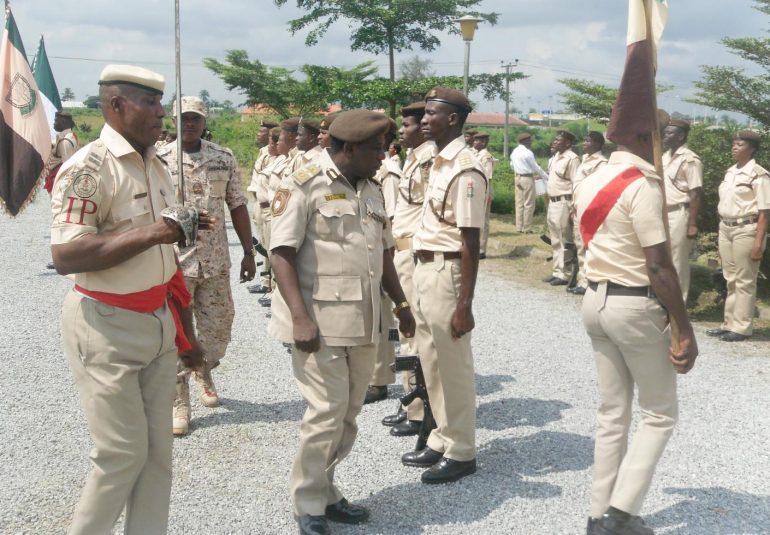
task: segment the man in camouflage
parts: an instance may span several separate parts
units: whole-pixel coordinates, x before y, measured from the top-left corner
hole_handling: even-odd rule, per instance
[[[177,129],[182,138],[185,203],[208,211],[217,221],[211,232],[199,234],[195,246],[179,252],[179,259],[187,287],[193,297],[193,308],[198,338],[204,350],[207,362],[201,370],[194,372],[194,377],[201,387],[200,402],[208,408],[219,405],[219,398],[210,372],[224,356],[229,342],[234,314],[229,275],[230,263],[228,243],[225,227],[224,203],[228,206],[233,224],[244,251],[240,272],[241,282],[253,279],[256,270],[249,217],[237,162],[231,151],[201,138],[206,122],[206,108],[202,100],[196,97],[182,97],[182,126]],[[190,419],[189,374],[179,373],[177,381],[177,391],[174,403],[173,431],[175,435],[187,434]],[[177,191],[179,181],[177,145],[173,143],[163,146],[157,155],[167,164]]]

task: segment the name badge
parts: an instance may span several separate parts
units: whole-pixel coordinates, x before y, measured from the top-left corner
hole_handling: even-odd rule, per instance
[[[337,193],[339,194],[331,194],[325,195],[325,200],[327,201],[342,200],[346,200],[347,198],[346,194],[342,193]]]

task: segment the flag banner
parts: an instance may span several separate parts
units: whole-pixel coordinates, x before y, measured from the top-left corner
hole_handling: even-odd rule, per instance
[[[6,9],[6,22],[0,46],[0,199],[5,210],[13,216],[17,216],[34,196],[39,178],[51,151],[51,142],[48,123],[35,80],[32,74],[18,30],[10,9]]]
[[[657,49],[667,20],[668,4],[666,0],[629,0],[629,9],[626,62],[618,94],[613,107],[607,131],[607,138],[618,144],[622,144],[640,134],[648,133],[654,131],[656,118],[655,77],[657,62]]]
[[[62,110],[62,104],[60,99],[58,90],[47,55],[43,37],[41,36],[37,52],[33,61],[32,69],[35,80],[39,89],[41,98],[46,114],[50,130],[52,142],[56,137],[56,133],[53,127],[56,112]]]

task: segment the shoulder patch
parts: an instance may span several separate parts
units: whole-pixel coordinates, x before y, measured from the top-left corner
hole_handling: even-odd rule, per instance
[[[297,184],[302,185],[315,176],[318,175],[321,170],[320,166],[316,164],[311,164],[301,168],[292,174],[292,178]]]
[[[97,189],[98,183],[97,179],[92,175],[84,170],[75,176],[72,183],[72,190],[79,198],[84,199],[92,197],[95,193]]]
[[[286,211],[291,193],[288,189],[281,188],[277,190],[272,203],[271,207],[271,211],[273,216],[279,216]]]

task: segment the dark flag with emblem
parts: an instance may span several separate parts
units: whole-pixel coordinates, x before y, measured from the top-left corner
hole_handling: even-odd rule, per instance
[[[629,0],[629,10],[626,63],[617,98],[613,107],[607,131],[607,138],[618,144],[623,144],[628,139],[640,134],[649,133],[655,130],[656,118],[655,72],[657,65],[657,50],[667,18],[668,6],[666,0]]]
[[[33,197],[39,179],[51,151],[51,138],[45,111],[40,99],[38,88],[30,68],[18,30],[10,9],[6,7],[6,21],[0,48],[0,131],[0,198],[6,211],[13,216],[17,215]]]

